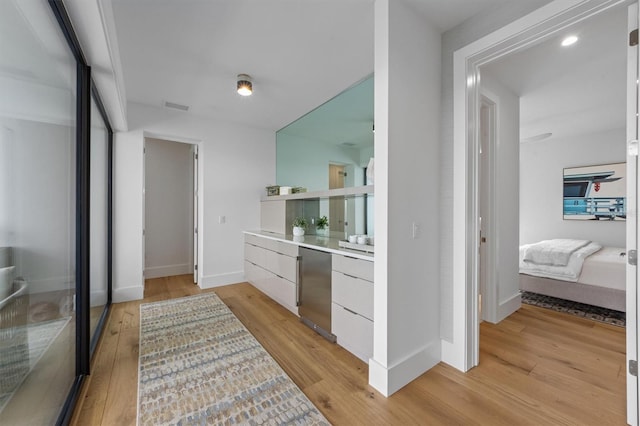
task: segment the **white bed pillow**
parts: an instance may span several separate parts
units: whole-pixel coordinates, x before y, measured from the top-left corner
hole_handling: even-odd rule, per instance
[[[15,266],[10,266],[8,267],[0,268],[0,301],[6,299],[12,293],[13,287],[13,283],[15,270]]]

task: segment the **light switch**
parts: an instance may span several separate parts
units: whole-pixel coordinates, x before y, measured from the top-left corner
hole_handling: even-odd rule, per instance
[[[219,216],[219,224],[224,224],[226,222],[226,218],[223,214],[223,216]]]

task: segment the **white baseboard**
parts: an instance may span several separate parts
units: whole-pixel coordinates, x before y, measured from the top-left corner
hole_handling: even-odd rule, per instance
[[[391,395],[433,367],[440,361],[441,354],[440,339],[426,346],[392,366],[386,367],[379,363],[373,358],[369,360],[369,384],[375,388],[386,397]]]
[[[217,287],[232,284],[244,282],[246,281],[244,271],[238,271],[229,273],[215,275],[203,276],[198,284],[200,288],[205,289]]]
[[[113,290],[112,299],[113,303],[128,302],[126,301],[140,300],[144,298],[144,288],[141,286],[132,286],[130,287],[114,288]]]
[[[465,367],[464,350],[460,346],[453,343],[445,339],[441,339],[441,361],[457,369],[462,372],[466,372],[467,368]]]
[[[521,307],[521,295],[519,291],[518,292],[499,304],[497,313],[498,315],[497,322],[499,322],[511,315]]]
[[[176,265],[168,265],[162,266],[146,267],[144,273],[145,279],[148,279],[181,275],[193,273],[193,265],[189,264],[178,264]]]

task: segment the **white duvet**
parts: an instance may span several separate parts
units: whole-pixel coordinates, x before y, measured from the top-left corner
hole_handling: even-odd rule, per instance
[[[588,245],[591,241],[587,240],[565,239],[554,239],[550,240],[544,240],[527,246],[523,259],[526,262],[534,263],[540,265],[547,265],[564,266],[568,265],[571,255],[579,249]]]
[[[603,247],[597,243],[591,242],[586,245],[572,252],[566,266],[558,265],[537,264],[530,261],[524,261],[525,254],[531,245],[526,245],[520,246],[520,252],[519,261],[520,273],[536,276],[574,282],[578,281],[584,261],[588,256],[600,250]]]

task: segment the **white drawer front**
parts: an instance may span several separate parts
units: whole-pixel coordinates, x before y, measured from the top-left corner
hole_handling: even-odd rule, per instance
[[[271,272],[249,262],[245,260],[245,275],[250,283],[265,294],[298,316],[298,310],[296,304],[296,285],[289,281],[276,275]]]
[[[275,274],[295,283],[297,280],[297,262],[296,258],[283,255],[273,251],[266,250],[264,251],[265,257],[265,268],[271,271]]]
[[[259,287],[265,294],[292,312],[297,315],[298,311],[296,304],[296,288],[295,284],[287,280],[277,276],[269,271],[265,271],[264,277]]]
[[[264,267],[265,263],[265,252],[267,251],[260,247],[245,243],[244,250],[245,250],[245,254],[244,258],[249,261],[253,263]]]
[[[293,257],[297,257],[298,255],[298,245],[291,243],[279,241],[275,241],[277,244],[275,250],[279,253],[289,256]]]
[[[339,272],[332,271],[332,301],[337,303],[373,321],[373,314],[374,294],[373,283],[359,278],[349,276]]]
[[[373,262],[341,255],[333,254],[332,259],[332,269],[337,271],[369,281],[374,282],[374,266]]]
[[[245,277],[246,281],[247,281],[253,284],[258,280],[260,279],[260,272],[261,268],[260,268],[249,261],[245,260],[244,265]]]
[[[338,304],[332,302],[332,331],[337,337],[337,343],[368,364],[369,360],[373,354],[373,322],[361,316],[348,311]]]
[[[275,240],[268,238],[261,237],[250,234],[245,234],[245,243],[260,247],[280,253],[288,256],[295,257],[298,255],[298,247],[296,244],[280,241]]]

